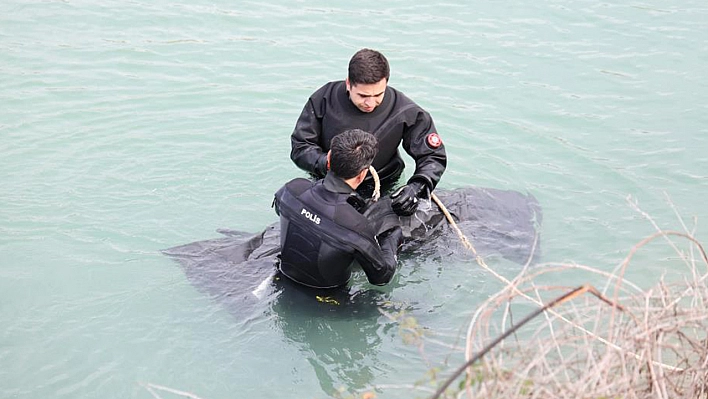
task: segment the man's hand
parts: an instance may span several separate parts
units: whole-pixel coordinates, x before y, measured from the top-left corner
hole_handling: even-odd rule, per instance
[[[397,215],[402,216],[409,216],[415,213],[419,202],[418,197],[425,186],[424,183],[417,181],[413,181],[404,186],[403,186],[391,195],[392,201],[392,208]]]

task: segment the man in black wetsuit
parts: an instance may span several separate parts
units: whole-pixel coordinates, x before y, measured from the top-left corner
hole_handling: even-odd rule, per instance
[[[346,130],[355,128],[370,132],[378,139],[379,147],[373,165],[381,177],[382,185],[390,188],[400,176],[405,165],[397,148],[402,143],[404,150],[415,160],[416,166],[414,173],[407,183],[392,195],[394,211],[400,215],[411,215],[417,208],[418,199],[435,188],[445,169],[447,160],[444,146],[431,117],[427,112],[399,91],[387,85],[390,74],[388,61],[381,53],[368,49],[363,49],[354,54],[349,63],[348,78],[343,81],[329,82],[312,94],[301,113],[291,137],[291,158],[297,166],[318,178],[324,177],[327,171],[327,152],[330,148],[332,138]]]
[[[281,230],[281,251],[279,267],[280,272],[293,281],[313,288],[332,288],[345,285],[350,278],[355,259],[361,266],[371,284],[380,285],[388,283],[395,274],[397,263],[397,253],[403,238],[401,227],[397,226],[378,235],[371,222],[360,213],[363,201],[355,191],[364,179],[377,151],[377,140],[373,135],[358,129],[352,129],[333,137],[326,161],[332,166],[323,179],[315,182],[302,178],[297,178],[284,185],[275,195],[274,204],[276,212],[280,216]]]

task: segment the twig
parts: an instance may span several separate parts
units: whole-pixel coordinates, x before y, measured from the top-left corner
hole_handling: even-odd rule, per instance
[[[537,309],[523,319],[515,326],[501,335],[485,347],[478,353],[456,370],[448,380],[440,386],[431,399],[435,399],[439,397],[458,376],[466,369],[514,332],[541,313],[557,305],[574,298],[587,292],[591,293],[604,301],[607,301],[595,288],[589,285],[585,285],[576,288],[569,292],[553,300],[542,307]]]
[[[518,290],[514,284],[506,278],[497,273],[487,266],[482,257],[477,254],[477,252],[461,231],[452,217],[444,205],[434,193],[431,193],[431,197],[445,215],[448,221],[457,233],[464,246],[472,251],[478,264],[498,279],[504,282],[507,286],[509,288],[520,294],[525,298],[535,303],[540,306],[544,305],[531,297]],[[577,325],[561,315],[549,310],[555,315],[565,322],[570,324],[577,328],[613,349],[622,351],[624,349],[597,335],[581,326]],[[661,365],[659,366],[671,368],[671,366],[665,365]],[[631,354],[638,358],[640,357],[636,354]]]

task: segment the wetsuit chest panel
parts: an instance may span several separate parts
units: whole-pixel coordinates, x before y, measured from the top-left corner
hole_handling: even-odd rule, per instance
[[[400,123],[402,119],[399,113],[400,108],[398,93],[390,87],[386,87],[386,92],[382,104],[370,113],[363,113],[351,102],[346,91],[344,82],[335,82],[330,89],[322,92],[316,100],[321,104],[322,133],[320,137],[320,146],[325,151],[329,151],[331,139],[335,136],[349,129],[357,128],[374,134],[379,141],[379,151],[373,164],[377,170],[382,168],[397,156],[397,149],[401,142],[403,135],[404,125]]]

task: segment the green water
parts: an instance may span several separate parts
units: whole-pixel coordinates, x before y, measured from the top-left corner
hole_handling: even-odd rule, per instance
[[[396,324],[381,316],[358,319],[332,319],[274,312],[265,305],[261,314],[243,320],[190,285],[177,265],[160,254],[159,249],[218,236],[215,230],[222,227],[255,232],[277,219],[270,207],[273,192],[289,179],[302,174],[289,160],[289,135],[308,95],[326,81],[344,78],[349,56],[363,46],[385,52],[392,66],[391,83],[430,111],[447,146],[450,165],[439,187],[452,188],[473,185],[531,192],[543,205],[542,262],[576,262],[611,271],[637,242],[659,228],[692,232],[705,243],[708,187],[708,5],[701,1],[596,2],[592,1],[410,3],[364,1],[352,6],[327,2],[194,2],[26,1],[6,0],[0,3],[0,390],[1,398],[153,398],[140,383],[153,383],[191,392],[203,398],[327,398],[336,390],[379,389],[379,398],[425,397],[427,393],[400,387],[423,379],[428,368],[455,366],[463,359],[457,349],[427,344],[424,358],[415,346],[404,344]],[[383,291],[393,303],[401,304],[439,340],[456,346],[477,304],[503,286],[463,254],[404,260],[397,281]],[[661,239],[641,251],[629,271],[630,278],[646,287],[663,273],[676,276],[686,268]],[[519,268],[492,258],[489,264],[511,278]],[[555,283],[572,286],[583,283],[585,276],[563,275]],[[628,204],[628,195],[652,221]]]

